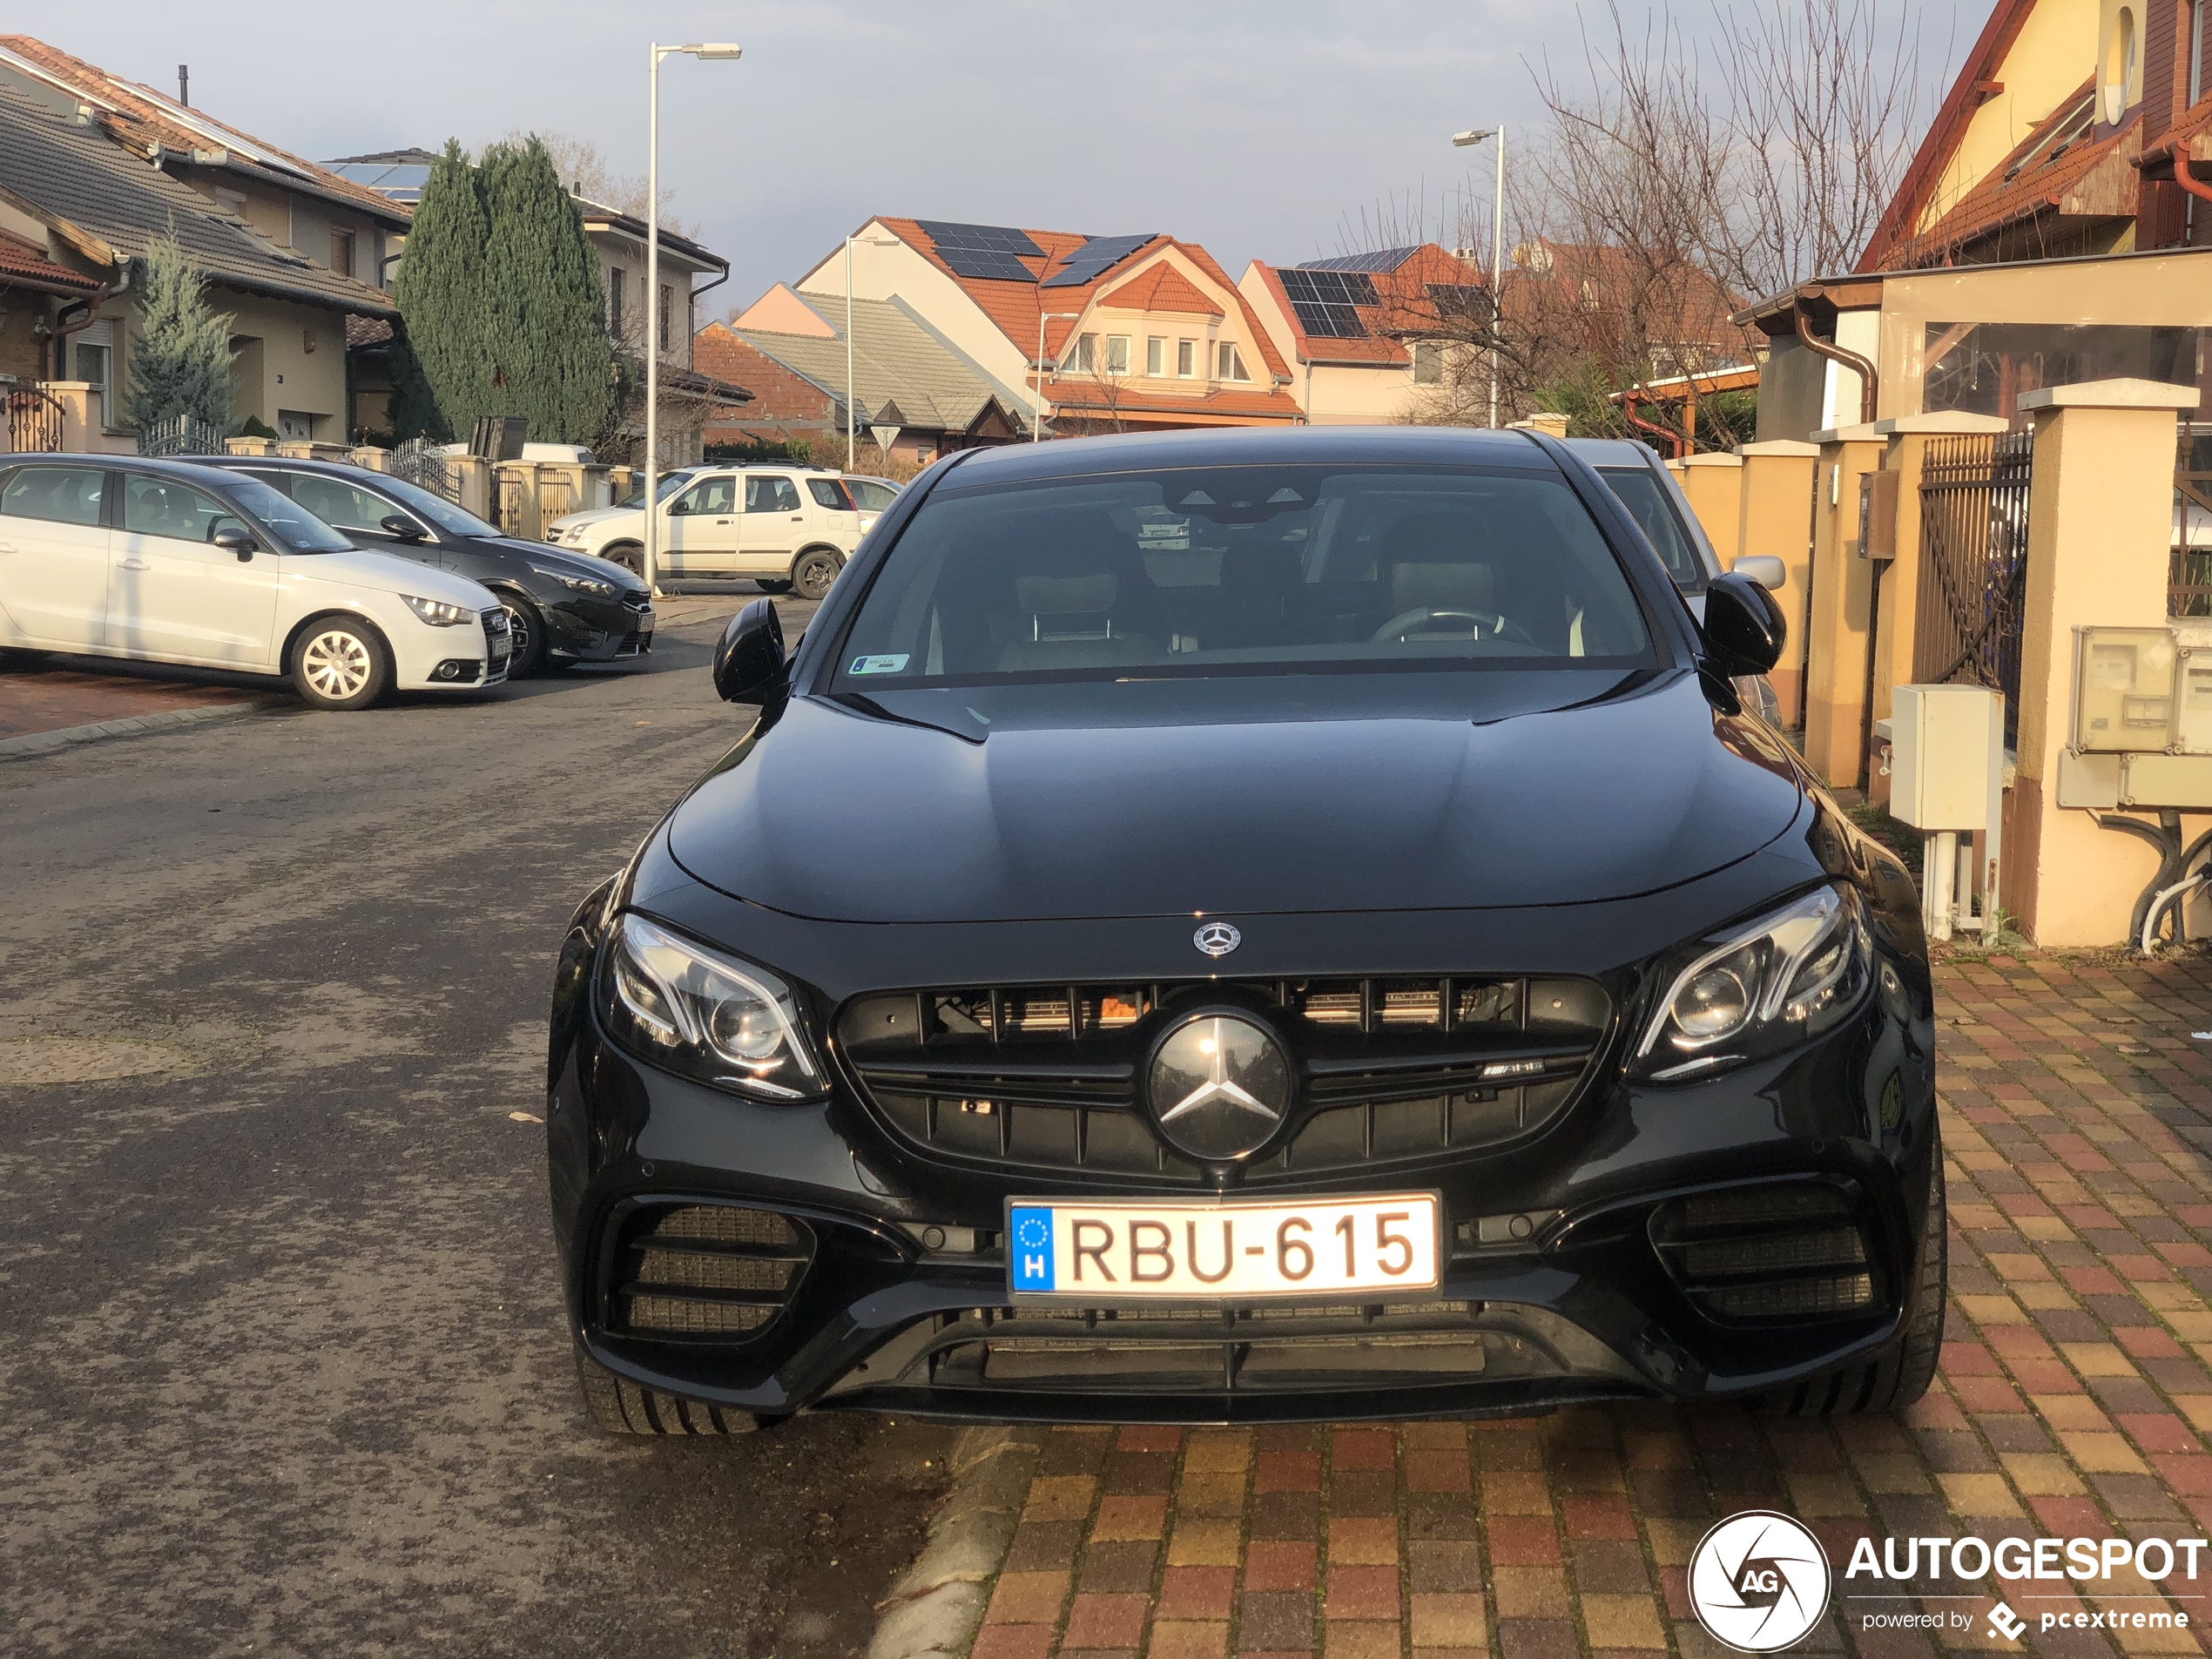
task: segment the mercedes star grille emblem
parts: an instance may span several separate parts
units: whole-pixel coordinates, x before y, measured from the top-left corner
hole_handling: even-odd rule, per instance
[[[1236,950],[1241,942],[1241,933],[1235,926],[1224,922],[1210,922],[1198,928],[1193,937],[1193,942],[1201,952],[1211,957],[1220,957]]]
[[[1289,1060],[1273,1034],[1255,1021],[1235,1014],[1212,1013],[1191,1016],[1170,1032],[1154,1053],[1148,1076],[1148,1096],[1160,1132],[1177,1150],[1209,1161],[1238,1160],[1252,1154],[1271,1136],[1291,1108],[1292,1088]]]

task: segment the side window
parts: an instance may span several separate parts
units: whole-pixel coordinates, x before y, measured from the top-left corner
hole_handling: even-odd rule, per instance
[[[102,469],[35,466],[24,468],[14,474],[0,491],[0,516],[98,527],[101,520],[101,499],[106,474]]]
[[[412,515],[400,514],[397,507],[340,478],[297,472],[288,476],[291,497],[301,509],[337,529],[379,530],[383,518],[399,514],[415,523]]]
[[[733,510],[734,495],[733,480],[727,475],[717,475],[703,480],[685,493],[672,511],[689,516],[726,516]]]
[[[123,504],[125,531],[202,543],[209,542],[219,529],[247,529],[245,523],[226,505],[193,488],[170,478],[135,474],[126,475]]]
[[[853,504],[846,496],[843,485],[836,479],[814,477],[807,480],[809,490],[817,504],[826,509],[840,511],[853,510]]]
[[[802,509],[796,488],[789,478],[781,475],[747,475],[745,509],[747,512],[774,512],[798,513]]]

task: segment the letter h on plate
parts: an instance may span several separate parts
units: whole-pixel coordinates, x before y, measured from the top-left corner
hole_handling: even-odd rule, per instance
[[[1012,1285],[1016,1291],[1052,1291],[1055,1288],[1052,1212],[1047,1207],[1012,1207],[1009,1216],[1009,1249],[1013,1270]]]

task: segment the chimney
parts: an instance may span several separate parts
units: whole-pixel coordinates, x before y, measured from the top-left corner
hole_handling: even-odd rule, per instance
[[[178,70],[179,95],[180,105],[190,108],[189,83],[189,64],[179,64]]]

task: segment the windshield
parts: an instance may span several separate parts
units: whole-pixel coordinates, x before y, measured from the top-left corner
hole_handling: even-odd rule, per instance
[[[1662,482],[1647,468],[1601,468],[1599,472],[1652,543],[1678,588],[1690,594],[1705,590],[1709,575]]]
[[[1521,470],[1333,469],[1304,466],[1163,470],[938,492],[907,525],[865,597],[839,656],[839,690],[1031,679],[1180,676],[1480,664],[1520,668],[1649,666],[1654,650],[1628,578],[1578,497],[1558,475]]]
[[[500,529],[428,490],[412,482],[379,474],[376,485],[448,534],[467,536],[500,536]]]
[[[661,475],[657,480],[655,502],[663,502],[690,480],[691,473],[685,472]],[[640,482],[627,496],[614,504],[623,508],[637,508],[644,501],[644,486],[641,476]]]
[[[277,489],[259,480],[233,473],[225,481],[233,502],[246,510],[282,543],[287,550],[304,554],[351,550],[355,543]]]

